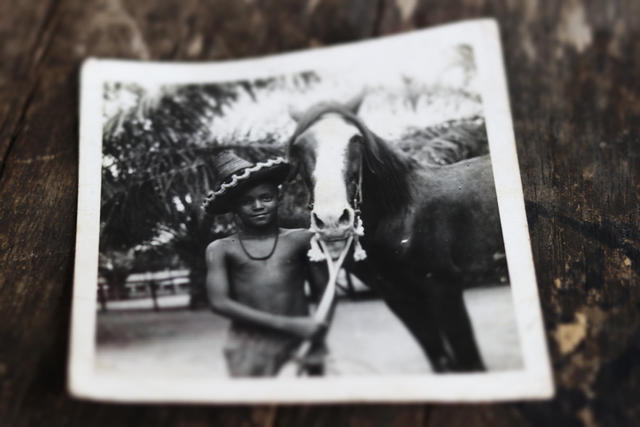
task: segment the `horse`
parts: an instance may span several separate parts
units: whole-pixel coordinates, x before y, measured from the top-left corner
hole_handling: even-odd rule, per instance
[[[345,265],[346,269],[376,291],[417,340],[435,372],[461,372],[482,371],[486,369],[478,348],[463,297],[464,284],[496,267],[497,254],[504,252],[497,202],[489,155],[471,158],[449,165],[422,165],[406,154],[397,150],[369,129],[357,114],[361,100],[348,103],[319,103],[300,113],[290,113],[296,122],[296,129],[287,144],[287,151],[294,175],[300,175],[310,194],[309,206],[311,227],[326,243],[344,242],[359,227],[365,229],[360,241],[367,257],[359,263],[352,259]]]

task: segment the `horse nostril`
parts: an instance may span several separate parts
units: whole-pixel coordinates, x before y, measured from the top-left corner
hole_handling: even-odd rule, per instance
[[[321,229],[325,227],[325,223],[314,213],[313,212],[313,216],[315,224],[318,229]]]
[[[339,221],[340,225],[349,225],[351,221],[350,215],[348,210],[344,208],[343,212],[339,218]]]

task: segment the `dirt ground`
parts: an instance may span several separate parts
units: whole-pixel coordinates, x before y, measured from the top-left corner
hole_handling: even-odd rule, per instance
[[[207,310],[193,311],[177,308],[183,303],[184,295],[159,298],[160,312],[153,312],[150,299],[111,304],[108,312],[98,314],[96,367],[101,371],[143,376],[218,377],[227,375],[222,353],[229,322]],[[381,300],[355,301],[340,300],[328,338],[330,354],[327,364],[327,375],[400,374],[429,373],[429,364],[416,342]],[[518,369],[522,362],[510,290],[507,286],[496,286],[466,291],[465,299],[484,360],[490,370]]]

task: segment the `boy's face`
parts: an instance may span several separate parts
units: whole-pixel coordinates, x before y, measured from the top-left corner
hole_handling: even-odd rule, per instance
[[[255,228],[260,228],[270,226],[277,220],[278,196],[278,189],[276,185],[271,183],[261,183],[248,188],[237,197],[234,201],[234,211],[243,223],[247,226]]]

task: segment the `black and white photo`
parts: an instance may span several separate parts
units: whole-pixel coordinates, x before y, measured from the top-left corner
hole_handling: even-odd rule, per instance
[[[337,47],[219,63],[160,63],[89,59],[82,70],[78,228],[68,388],[77,397],[109,400],[162,402],[483,401],[550,397],[553,388],[538,299],[497,28],[492,20],[477,20]]]

